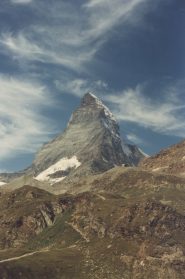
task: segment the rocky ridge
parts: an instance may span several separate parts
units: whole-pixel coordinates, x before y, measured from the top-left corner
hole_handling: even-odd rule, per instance
[[[148,158],[146,158],[141,162],[140,163],[140,167],[147,170],[155,172],[160,172],[172,174],[177,175],[185,176],[185,141],[183,141],[179,143],[162,150],[157,154]]]

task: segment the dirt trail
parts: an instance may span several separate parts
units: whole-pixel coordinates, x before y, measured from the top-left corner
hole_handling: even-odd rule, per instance
[[[28,253],[25,254],[20,256],[9,258],[2,260],[0,260],[0,263],[3,263],[12,261],[19,260],[19,259],[31,256],[35,254],[41,253],[49,251],[49,249],[42,249],[44,250],[36,251]]]

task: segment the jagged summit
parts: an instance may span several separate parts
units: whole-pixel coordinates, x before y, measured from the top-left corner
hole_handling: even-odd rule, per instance
[[[144,157],[137,147],[134,148],[121,140],[120,135],[119,126],[113,115],[100,99],[90,92],[87,92],[84,96],[79,107],[73,112],[65,131],[50,142],[43,146],[36,155],[32,165],[28,170],[31,172],[35,179],[41,181],[41,182],[46,181],[52,184],[62,181],[66,181],[91,174],[104,172],[116,166],[120,166],[124,165],[129,166],[134,166],[138,161]]]
[[[83,97],[81,101],[81,106],[95,105],[101,103],[102,105],[102,103],[93,93],[89,92],[87,92]]]
[[[81,107],[91,106],[92,107],[95,109],[98,109],[104,111],[105,115],[109,116],[112,120],[116,121],[115,117],[113,115],[110,110],[109,110],[107,106],[104,105],[102,101],[91,92],[87,92],[83,97],[81,101]]]
[[[92,93],[90,91],[83,96],[80,106],[77,109],[72,115],[69,121],[69,125],[73,119],[74,122],[74,118],[76,119],[79,114],[79,111],[84,113],[85,114],[88,110],[88,118],[90,115],[93,119],[96,116],[104,117],[106,116],[112,120],[116,122],[116,120],[112,113],[111,112],[107,107],[108,106],[104,105],[102,101]],[[91,114],[92,112],[92,116]]]
[[[95,173],[103,172],[115,166],[127,165],[131,166],[138,162],[143,156],[141,152],[132,149],[125,142],[122,146],[122,141],[120,137],[119,126],[110,110],[103,104],[103,102],[90,92],[87,92],[83,97],[80,105],[73,113],[65,131],[52,141],[44,146],[38,153],[33,163],[33,167],[35,175],[38,179],[47,179],[56,182],[63,180],[67,177],[73,177]],[[54,169],[57,170],[54,175]]]

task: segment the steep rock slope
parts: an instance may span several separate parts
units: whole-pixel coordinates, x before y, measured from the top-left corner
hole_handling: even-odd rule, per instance
[[[172,174],[185,176],[185,141],[181,142],[161,151],[157,154],[141,161],[139,165],[144,169],[156,172],[162,172]]]
[[[127,165],[128,166],[135,165],[140,159],[144,157],[143,153],[136,147],[131,146],[124,143],[122,144],[119,131],[119,127],[114,117],[107,107],[95,96],[91,93],[86,93],[82,99],[80,107],[73,113],[65,131],[56,138],[44,146],[37,154],[32,166],[36,179],[41,180],[47,180],[53,183],[61,181],[67,176],[77,176],[86,175],[103,172],[115,166]]]

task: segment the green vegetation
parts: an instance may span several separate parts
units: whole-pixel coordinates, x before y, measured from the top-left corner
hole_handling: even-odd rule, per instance
[[[74,243],[78,240],[80,239],[80,235],[69,226],[68,223],[70,219],[71,215],[71,210],[57,216],[55,221],[53,225],[52,226],[45,229],[38,235],[28,242],[26,246],[27,248],[32,250],[39,249],[46,247],[50,247],[54,246],[59,247],[64,247],[69,246]]]

